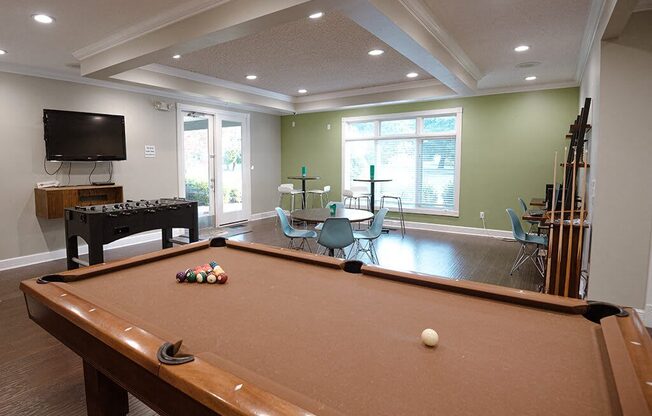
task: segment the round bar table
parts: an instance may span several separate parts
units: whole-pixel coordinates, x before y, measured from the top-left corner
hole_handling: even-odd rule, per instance
[[[288,176],[287,178],[291,180],[301,180],[303,193],[302,196],[302,209],[306,209],[306,181],[311,180],[318,180],[321,178],[318,176],[309,176],[297,175],[295,176]]]

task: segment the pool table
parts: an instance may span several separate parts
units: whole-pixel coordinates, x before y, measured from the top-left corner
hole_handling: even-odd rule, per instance
[[[652,342],[635,311],[608,305],[465,281],[455,281],[252,243],[236,242],[220,238],[21,282],[30,318],[83,358],[88,415],[125,415],[128,411],[127,391],[163,415],[480,415],[649,415],[652,407]],[[215,260],[230,275],[226,284],[177,283],[176,272]],[[439,332],[439,344],[434,348],[423,345],[419,336],[426,327]]]

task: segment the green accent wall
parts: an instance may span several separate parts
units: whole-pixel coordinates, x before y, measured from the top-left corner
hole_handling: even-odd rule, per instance
[[[288,116],[281,118],[281,139],[282,147],[281,162],[282,183],[288,183],[287,176],[300,174],[302,165],[307,166],[309,175],[319,175],[321,180],[308,182],[308,189],[316,189],[325,185],[332,185],[331,200],[341,200],[342,155],[341,154],[341,118],[348,117],[462,107],[462,142],[459,217],[416,214],[407,214],[405,220],[471,227],[483,227],[479,212],[484,210],[487,229],[511,230],[505,209],[509,207],[519,211],[517,198],[521,195],[528,203],[531,197],[543,197],[546,183],[552,183],[554,153],[558,150],[560,162],[563,157],[564,146],[568,144],[565,135],[578,114],[579,88],[558,89],[401,104]]]

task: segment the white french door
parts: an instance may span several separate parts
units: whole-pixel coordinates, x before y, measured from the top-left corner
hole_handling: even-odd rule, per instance
[[[217,224],[221,225],[248,220],[251,213],[250,181],[249,128],[249,114],[221,113],[217,115],[216,141],[215,152],[217,161],[216,165],[216,191],[215,198],[217,202]]]
[[[208,108],[179,104],[177,109],[178,137],[179,195],[198,202],[200,229],[249,220],[251,213],[250,153],[249,114],[227,112]]]

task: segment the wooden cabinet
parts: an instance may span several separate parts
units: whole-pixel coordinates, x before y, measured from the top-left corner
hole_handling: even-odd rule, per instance
[[[123,190],[122,186],[110,185],[112,186],[89,186],[49,187],[51,188],[34,188],[36,215],[42,218],[50,219],[63,218],[64,212],[64,208],[68,207],[115,203],[123,203]]]

